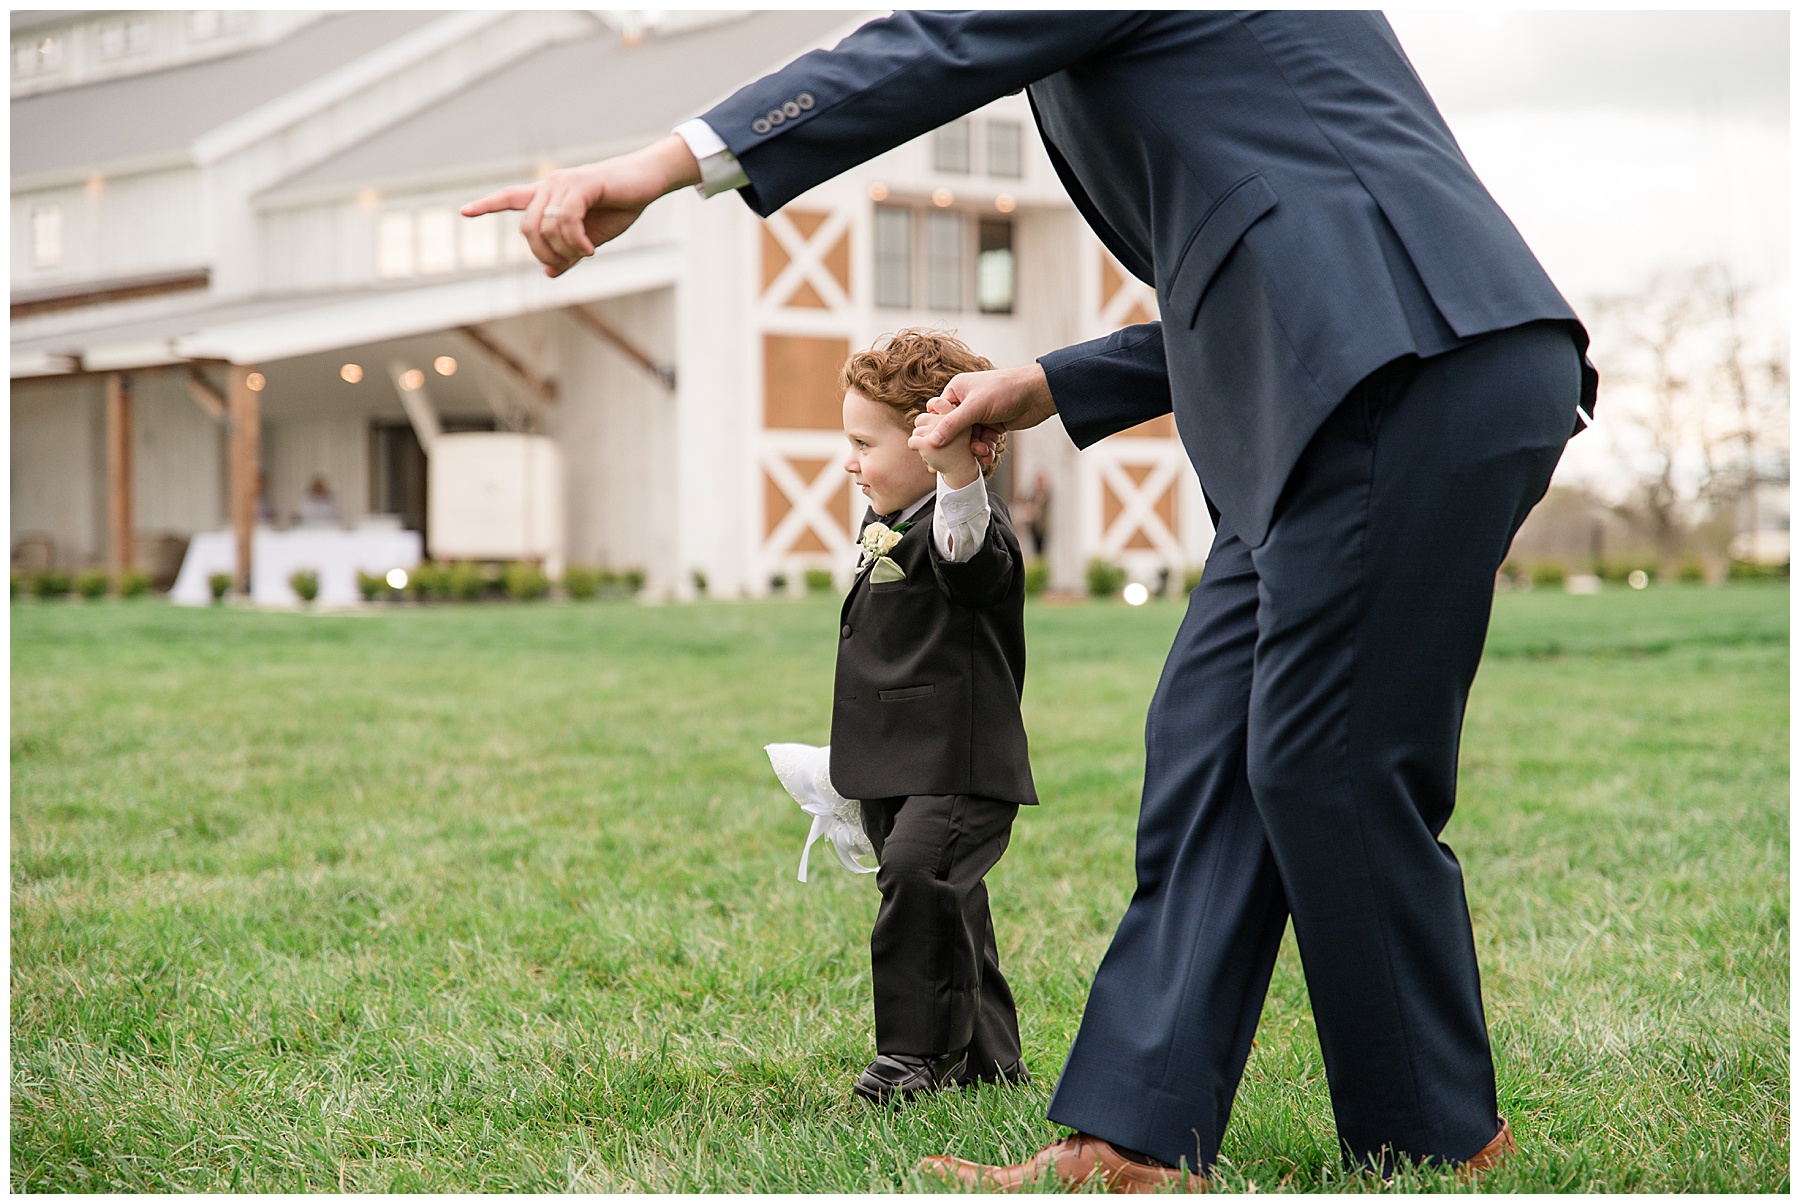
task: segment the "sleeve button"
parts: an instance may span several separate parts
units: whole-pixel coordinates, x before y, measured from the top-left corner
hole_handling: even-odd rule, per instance
[[[782,112],[790,119],[798,116],[801,111],[800,107],[796,101],[791,100],[784,103],[782,107]]]
[[[853,628],[850,625],[846,624],[842,627],[841,632],[842,638],[847,639],[851,637]]]
[[[771,127],[769,122],[765,119],[761,118],[757,118],[752,122],[751,127],[754,132],[759,135],[767,134]]]
[[[809,92],[802,91],[794,98],[798,108],[802,110],[809,110],[814,107],[815,101],[813,95]]]

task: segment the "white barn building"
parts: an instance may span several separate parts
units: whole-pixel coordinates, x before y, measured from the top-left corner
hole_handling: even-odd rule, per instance
[[[137,566],[167,575],[194,536],[229,530],[240,560],[250,560],[256,529],[290,525],[315,477],[326,481],[345,527],[416,529],[432,556],[474,555],[465,524],[436,501],[524,447],[551,448],[532,481],[543,500],[523,555],[644,572],[650,597],[758,595],[814,566],[848,577],[857,505],[842,470],[835,375],[846,354],[903,325],[946,326],[1003,366],[1155,315],[1155,295],[1112,262],[1069,203],[1037,139],[1024,96],[1010,96],[810,192],[764,223],[735,197],[670,196],[624,237],[559,280],[545,278],[508,220],[459,218],[457,206],[497,186],[644,144],[766,70],[840,38],[873,13],[298,12],[133,11],[13,13],[11,506],[14,567]],[[1016,436],[1001,487],[1020,492],[1045,475],[1052,495],[1047,550],[1054,586],[1077,590],[1090,557],[1112,559],[1149,584],[1201,562],[1212,531],[1197,484],[1166,418],[1077,453],[1056,428]],[[453,440],[478,431],[513,435],[500,441]]]

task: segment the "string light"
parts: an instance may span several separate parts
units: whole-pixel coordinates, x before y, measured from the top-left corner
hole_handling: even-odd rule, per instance
[[[359,383],[363,377],[363,370],[360,365],[353,363],[346,363],[341,366],[339,375],[345,382],[353,384]]]

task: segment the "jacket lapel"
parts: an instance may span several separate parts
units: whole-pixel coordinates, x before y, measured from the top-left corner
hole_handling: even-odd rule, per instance
[[[935,507],[935,491],[920,509],[907,521],[910,525],[902,535],[901,543],[889,554],[892,559],[914,539],[916,532],[924,531],[918,538],[929,538],[929,527]],[[857,571],[850,590],[847,594],[840,612],[840,626],[847,619],[852,602],[868,581],[874,564],[872,560]],[[865,514],[858,529],[857,537],[859,541],[863,532],[877,517],[871,508]]]

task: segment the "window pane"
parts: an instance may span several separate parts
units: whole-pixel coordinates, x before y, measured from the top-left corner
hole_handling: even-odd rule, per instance
[[[52,205],[35,208],[32,212],[31,230],[32,246],[32,266],[37,267],[49,267],[58,265],[62,261],[63,247],[61,213],[60,206]]]
[[[499,214],[488,214],[476,218],[460,219],[458,226],[460,246],[460,262],[464,268],[482,268],[494,266],[499,260],[499,244],[502,233]]]
[[[933,157],[935,169],[941,172],[968,174],[971,170],[971,122],[965,118],[948,123],[935,131],[933,139]]]
[[[410,276],[414,271],[413,248],[413,227],[412,214],[405,212],[391,212],[382,215],[379,220],[376,243],[376,271],[380,278],[391,278]]]
[[[944,311],[957,311],[962,308],[964,215],[953,212],[932,212],[926,214],[926,304],[929,309]]]
[[[877,206],[874,213],[875,269],[875,304],[880,307],[909,308],[912,303],[912,229],[913,213],[909,209]]]
[[[987,173],[996,177],[1021,178],[1023,173],[1023,127],[1019,122],[995,120],[987,124]]]
[[[415,220],[417,239],[418,271],[423,274],[451,272],[455,265],[454,230],[454,215],[446,210],[421,210]]]
[[[1012,245],[1012,221],[983,218],[980,223],[977,271],[977,297],[979,310],[984,313],[1012,313],[1015,287],[1015,263]]]

